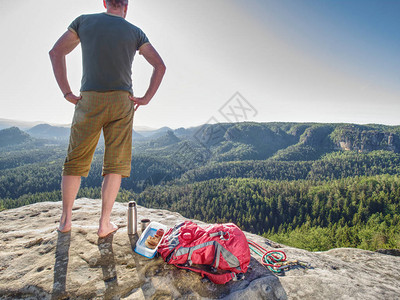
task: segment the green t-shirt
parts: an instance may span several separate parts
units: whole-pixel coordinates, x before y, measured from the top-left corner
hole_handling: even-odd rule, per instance
[[[135,53],[142,45],[149,42],[143,31],[121,17],[104,13],[98,13],[98,14],[82,15],[75,19],[68,28],[77,33],[80,39],[82,50],[83,71],[81,85],[81,91],[100,91],[123,90],[133,93],[132,82],[132,65]]]

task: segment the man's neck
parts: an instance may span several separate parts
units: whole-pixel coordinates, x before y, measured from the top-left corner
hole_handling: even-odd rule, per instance
[[[106,13],[122,17],[123,18],[125,18],[126,14],[123,7],[119,8],[110,7],[109,9],[108,7]]]

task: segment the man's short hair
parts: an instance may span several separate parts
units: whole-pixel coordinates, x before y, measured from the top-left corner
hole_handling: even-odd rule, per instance
[[[127,5],[128,5],[128,0],[106,0],[107,5],[110,6],[117,7],[121,7]]]

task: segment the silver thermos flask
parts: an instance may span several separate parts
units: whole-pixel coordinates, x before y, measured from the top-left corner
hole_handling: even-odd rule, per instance
[[[137,210],[136,203],[135,201],[131,201],[129,202],[128,211],[128,233],[129,235],[138,233],[137,232]]]

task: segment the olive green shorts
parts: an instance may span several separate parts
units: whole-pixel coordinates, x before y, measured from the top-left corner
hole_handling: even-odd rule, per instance
[[[123,177],[129,177],[131,168],[132,140],[132,132],[134,109],[134,103],[128,97],[130,92],[124,91],[96,92],[90,91],[81,93],[82,97],[76,105],[71,129],[68,152],[64,165],[62,175],[70,175],[87,177],[89,172],[93,156],[102,130],[103,130],[105,144],[102,175],[113,174],[119,174]]]

